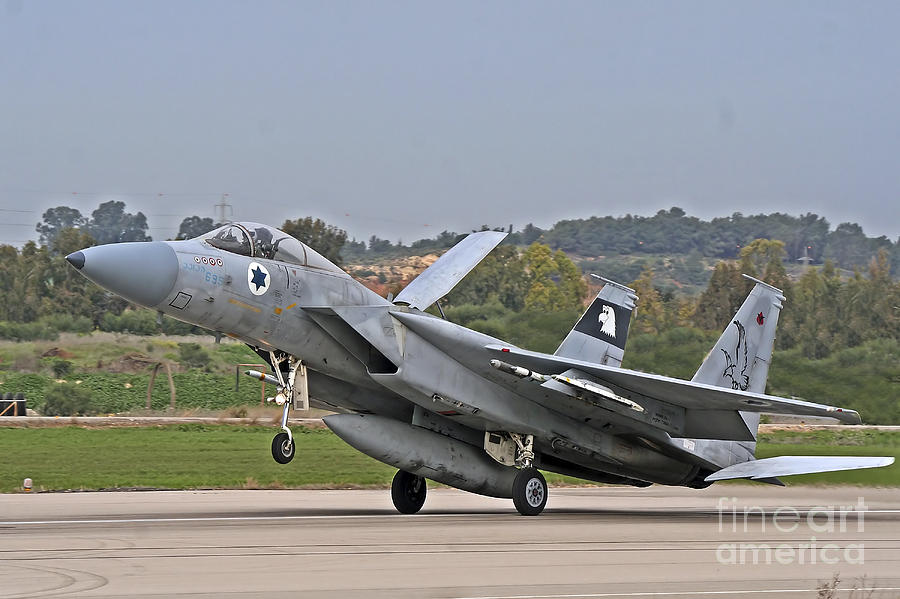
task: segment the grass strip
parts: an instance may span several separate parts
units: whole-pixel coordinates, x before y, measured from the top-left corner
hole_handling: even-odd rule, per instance
[[[269,449],[276,427],[199,424],[179,424],[166,426],[89,429],[76,426],[32,429],[0,428],[0,453],[3,463],[0,473],[0,492],[13,492],[21,489],[23,478],[33,478],[35,490],[88,490],[122,488],[196,489],[201,488],[326,488],[379,487],[388,486],[396,470],[352,449],[328,430],[299,428],[294,431],[297,447],[294,462],[281,466],[272,460]],[[779,432],[762,435],[758,457],[778,455],[883,455],[900,457],[900,433],[876,431],[850,431]],[[788,477],[787,484],[840,484],[900,486],[900,465],[885,468]],[[550,474],[547,481],[553,484],[570,484],[584,481]]]

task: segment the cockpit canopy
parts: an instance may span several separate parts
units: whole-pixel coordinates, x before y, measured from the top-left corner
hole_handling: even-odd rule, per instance
[[[310,247],[284,232],[263,224],[248,222],[227,224],[199,237],[215,248],[249,257],[270,259],[297,265],[337,272],[344,272]]]

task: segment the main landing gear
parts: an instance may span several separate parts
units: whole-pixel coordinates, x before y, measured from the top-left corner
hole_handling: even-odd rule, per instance
[[[391,495],[395,507],[400,513],[407,514],[413,514],[418,512],[422,507],[426,499],[427,487],[426,478],[401,470],[396,473],[393,479],[391,489]]]
[[[524,516],[535,516],[540,514],[545,508],[548,496],[548,489],[546,481],[540,471],[533,467],[534,458],[533,443],[533,436],[514,433],[508,434],[516,444],[516,465],[521,467],[514,480],[512,490],[513,502],[518,512]]]
[[[503,489],[493,485],[491,494],[511,497],[517,511],[524,516],[537,516],[545,509],[548,498],[548,488],[545,478],[535,466],[534,439],[532,435],[505,432],[493,433],[488,432],[485,443],[488,454],[497,461],[506,466],[503,472],[488,471],[491,476],[504,476],[503,481],[508,481],[512,464],[518,467],[512,480],[508,496]],[[391,497],[396,510],[403,514],[414,514],[420,511],[426,499],[427,489],[425,478],[400,469],[394,476],[391,487]]]

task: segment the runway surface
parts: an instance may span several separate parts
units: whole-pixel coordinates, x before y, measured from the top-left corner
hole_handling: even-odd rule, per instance
[[[879,590],[853,597],[900,597],[900,495],[892,489],[737,486],[714,486],[703,491],[657,487],[552,489],[547,511],[536,519],[517,516],[510,501],[485,498],[447,489],[432,489],[422,513],[410,517],[394,513],[388,491],[223,491],[0,495],[0,598],[49,597],[209,597],[240,596],[345,598],[350,597],[533,598],[552,599],[646,597],[817,597],[816,589],[839,572],[840,588],[849,590],[855,583]]]

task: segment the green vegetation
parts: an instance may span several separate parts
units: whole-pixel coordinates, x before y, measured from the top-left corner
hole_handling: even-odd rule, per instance
[[[0,491],[8,492],[19,487],[26,476],[34,479],[36,489],[93,489],[131,487],[186,488],[298,487],[307,486],[334,487],[381,485],[390,482],[395,470],[351,449],[329,431],[300,428],[294,430],[297,445],[295,462],[287,467],[272,461],[269,448],[275,427],[255,427],[184,424],[157,428],[124,428],[84,429],[75,427],[28,429],[0,429],[0,452],[8,458],[0,476]]]
[[[817,402],[836,404],[858,410],[866,423],[900,424],[900,339],[874,339],[856,347],[837,350],[826,358],[811,360],[804,356],[800,348],[775,352],[770,373],[768,388],[771,393],[787,397],[794,396]]]
[[[792,264],[807,254],[817,264],[829,258],[844,268],[863,267],[881,248],[897,254],[898,245],[885,237],[869,238],[858,224],[842,222],[833,231],[825,218],[809,213],[798,217],[779,213],[746,216],[740,213],[707,221],[689,216],[680,208],[674,207],[669,210],[661,210],[653,216],[596,217],[561,221],[542,234],[540,240],[554,248],[577,255],[594,256],[612,253],[626,254],[659,253],[670,255],[686,255],[696,251],[702,256],[718,258],[737,258],[741,248],[750,244],[754,239],[763,238],[782,241],[787,251],[787,258]]]
[[[643,256],[663,255],[670,258],[683,257],[689,259],[679,267],[697,275],[697,269],[692,267],[699,259],[736,259],[741,249],[756,239],[762,238],[781,241],[786,249],[788,263],[793,264],[806,255],[816,264],[830,259],[838,266],[848,269],[865,267],[871,258],[883,248],[891,255],[895,274],[900,273],[900,243],[883,237],[867,237],[859,224],[842,222],[833,229],[825,218],[811,213],[795,216],[780,213],[749,215],[739,213],[706,221],[688,215],[680,208],[674,207],[649,217],[629,214],[621,217],[603,216],[560,221],[545,231],[529,223],[522,231],[512,232],[505,243],[523,247],[538,241],[574,256],[586,257]],[[446,250],[462,237],[454,232],[444,231],[432,239],[423,239],[406,245],[371,236],[368,243],[353,240],[346,243],[342,251],[346,260],[358,263],[365,263],[379,258],[418,255]],[[631,280],[638,272],[632,270],[628,272],[603,272],[625,280]],[[705,283],[705,279],[686,282]]]
[[[306,244],[335,264],[340,266],[343,262],[341,251],[347,239],[346,232],[319,219],[309,217],[292,220],[286,220],[281,227],[283,231]]]
[[[676,208],[648,217],[632,216],[563,221],[546,231],[530,225],[512,234],[441,301],[450,320],[529,349],[552,353],[580,315],[590,295],[586,279],[564,250],[579,256],[579,265],[631,284],[639,295],[624,366],[688,379],[752,287],[741,272],[757,276],[783,289],[787,300],[780,317],[776,351],[770,374],[769,392],[857,408],[870,423],[900,423],[900,285],[890,274],[898,271],[900,244],[866,237],[858,226],[844,223],[832,231],[821,216],[756,215],[701,221]],[[251,386],[236,395],[231,382],[233,363],[259,361],[258,357],[239,344],[212,345],[199,336],[177,342],[96,337],[97,331],[146,335],[187,335],[207,332],[144,309],[134,309],[75,273],[63,256],[100,240],[112,242],[147,238],[144,215],[126,213],[122,202],[106,202],[87,218],[67,206],[48,210],[37,227],[43,245],[28,243],[20,250],[0,245],[0,339],[57,341],[61,355],[45,355],[47,344],[0,345],[0,391],[27,391],[31,406],[39,409],[61,379],[91,394],[87,409],[104,413],[141,409],[152,364],[163,360],[178,365],[174,373],[178,407],[216,409],[254,402],[257,396]],[[317,219],[303,218],[285,222],[283,228],[338,262],[343,250],[364,261],[382,255],[441,252],[462,238],[451,231],[404,246],[373,237],[368,245],[346,240],[346,233]],[[806,268],[791,279],[787,266],[806,253],[814,260],[831,259],[822,268]],[[212,225],[211,219],[185,218],[178,236],[187,238]],[[169,405],[165,377],[160,377],[151,396],[154,410]],[[378,273],[385,293],[399,291],[402,283]],[[849,277],[837,265],[858,268]],[[707,276],[710,284],[697,296]]]
[[[211,358],[209,354],[200,344],[189,342],[188,343],[178,343],[178,362],[186,367],[193,368],[208,369]]]
[[[90,218],[84,217],[79,210],[64,206],[48,209],[42,216],[42,222],[37,224],[36,230],[40,235],[40,243],[51,248],[57,247],[61,237],[71,231],[82,232],[99,244],[150,240],[146,216],[140,212],[136,214],[126,213],[124,201],[108,201],[100,204],[92,213]]]
[[[55,385],[46,392],[42,408],[42,414],[46,416],[87,416],[96,414],[91,399],[91,393],[85,388],[78,385],[66,383]]]
[[[151,367],[157,361],[169,361],[176,365],[174,376],[178,409],[223,410],[231,406],[252,405],[259,401],[259,383],[242,379],[239,393],[234,391],[234,364],[260,362],[259,358],[242,344],[228,341],[215,345],[209,337],[196,338],[205,341],[181,345],[175,340],[104,334],[89,336],[66,335],[60,342],[0,343],[0,392],[26,392],[29,407],[43,412],[45,395],[58,386],[57,379],[75,383],[90,394],[90,410],[100,414],[142,411]],[[855,347],[836,350],[826,358],[808,359],[799,348],[776,351],[770,371],[768,393],[845,406],[859,411],[868,424],[900,424],[900,342],[896,339],[873,339]],[[495,302],[478,305],[471,304],[445,309],[449,319],[526,348],[552,353],[580,314],[580,309],[563,312],[514,312]],[[690,379],[719,334],[690,327],[675,327],[659,333],[644,333],[634,326],[623,365],[628,368]],[[169,404],[169,390],[163,373],[156,380],[152,395],[152,409],[165,410]],[[180,349],[197,345],[200,350]],[[46,358],[41,354],[60,353]]]
[[[859,411],[867,424],[900,424],[900,341],[892,338],[868,341],[857,347],[838,350],[827,358],[812,360],[804,357],[800,348],[775,352],[769,374],[767,393],[786,397],[792,396],[815,402],[838,405]],[[659,335],[638,335],[630,338],[623,367],[688,379],[692,376],[718,335],[691,328],[676,328]]]
[[[0,474],[0,493],[18,490],[25,477],[33,478],[36,490],[127,488],[267,488],[388,486],[396,470],[353,450],[326,429],[295,428],[296,456],[292,464],[283,467],[272,460],[268,449],[276,427],[183,424],[160,427],[84,429],[72,426],[55,428],[0,428],[0,453],[8,458]],[[763,435],[759,457],[783,454],[889,455],[900,456],[900,432],[848,431],[838,432],[781,432]],[[792,477],[787,479],[788,484],[848,484],[900,486],[900,464],[885,468]],[[547,480],[552,484],[569,484],[582,481],[551,474]]]
[[[47,398],[54,394],[53,415],[69,415],[64,408],[73,404],[58,401],[59,397],[74,389],[88,397],[88,404],[78,411],[104,414],[140,411],[145,408],[147,387],[153,365],[159,362],[170,362],[174,370],[173,377],[176,388],[176,408],[184,409],[222,410],[231,406],[259,403],[260,385],[248,379],[242,380],[239,392],[234,390],[234,368],[237,363],[260,363],[259,357],[242,344],[230,341],[215,344],[210,337],[194,337],[202,342],[181,343],[163,337],[149,338],[104,334],[91,336],[66,336],[58,346],[43,342],[22,343],[0,342],[0,392],[25,392],[29,407],[45,414]],[[162,372],[156,379],[152,393],[152,410],[165,410],[169,405],[169,391],[165,376]]]
[[[125,373],[91,372],[72,373],[69,384],[58,384],[49,376],[34,374],[18,374],[0,375],[0,389],[25,392],[29,407],[44,415],[46,399],[60,387],[70,389],[74,386],[89,395],[90,411],[102,414],[121,413],[139,411],[145,408],[147,387],[150,376],[148,371],[139,374]],[[247,379],[243,381],[239,392],[234,391],[235,375],[214,374],[193,370],[173,373],[173,378],[176,389],[176,405],[178,409],[192,409],[221,410],[229,406],[258,403],[260,399],[259,384]],[[166,410],[170,402],[170,395],[165,375],[161,374],[156,377],[151,400],[151,410]],[[72,415],[62,412],[46,413],[46,415]]]
[[[478,331],[535,351],[553,352],[581,314],[581,309],[558,312],[525,311],[519,312],[508,310],[498,303],[494,302],[489,304],[477,305],[468,304],[444,310],[448,319]]]

